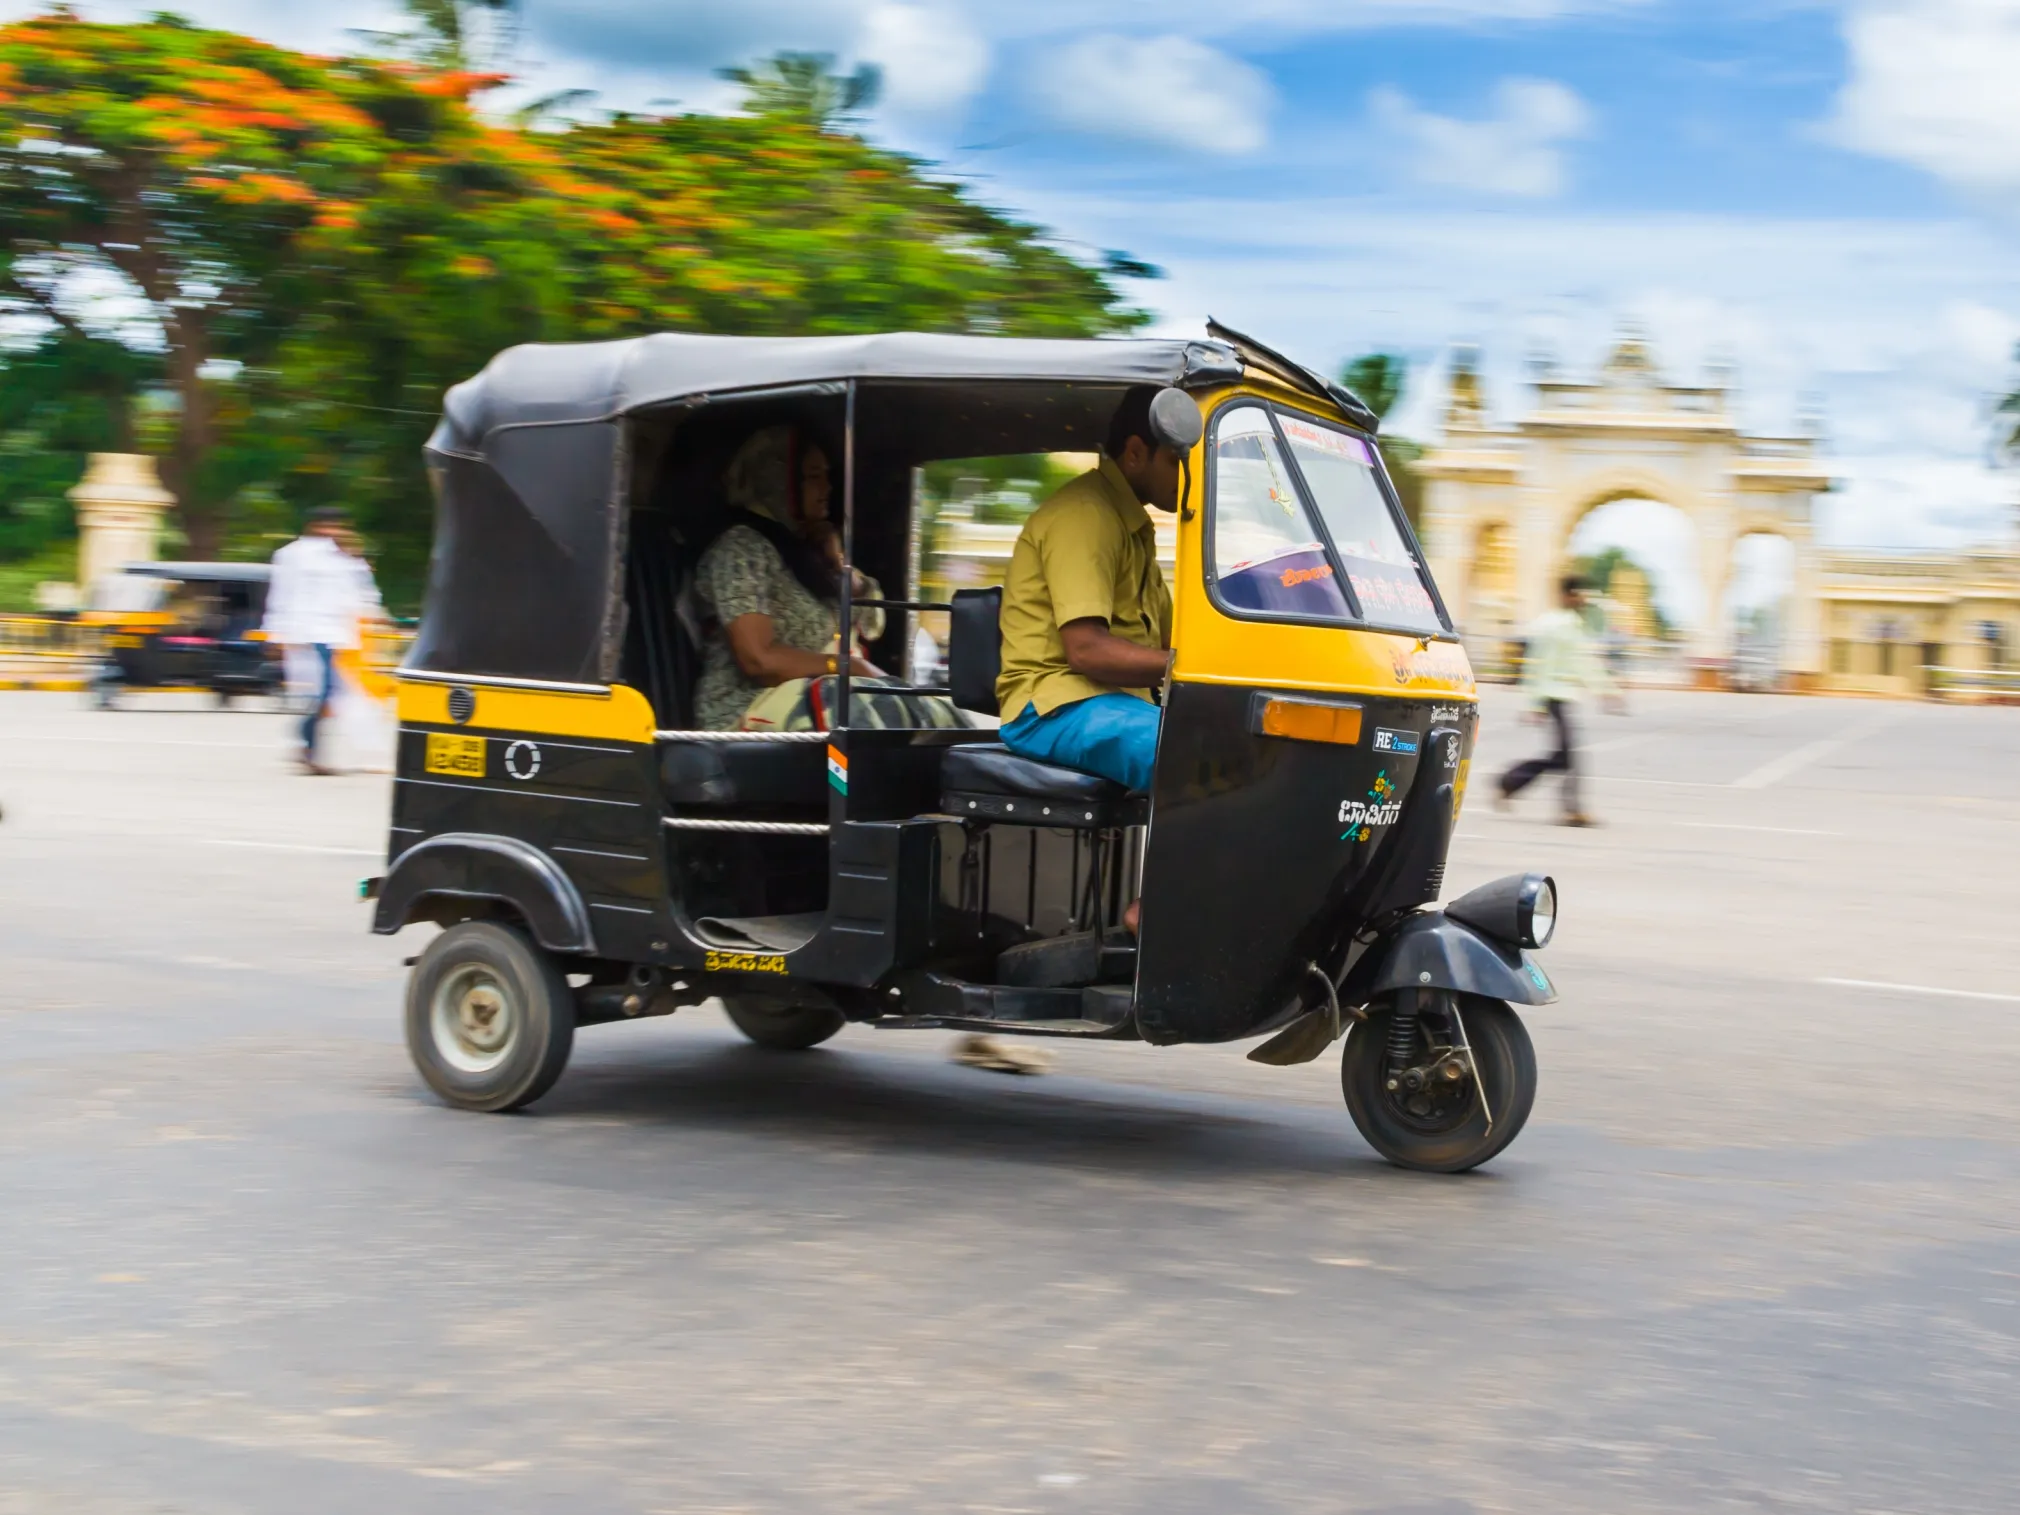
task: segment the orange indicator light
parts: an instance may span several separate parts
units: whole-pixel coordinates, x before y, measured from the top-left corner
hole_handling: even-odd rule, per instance
[[[1361,708],[1320,704],[1284,699],[1270,699],[1264,704],[1260,724],[1261,734],[1299,740],[1348,745],[1357,744],[1361,737],[1362,713]]]

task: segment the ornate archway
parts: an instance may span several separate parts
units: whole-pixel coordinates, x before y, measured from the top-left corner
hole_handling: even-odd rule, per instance
[[[1743,435],[1731,415],[1724,383],[1693,387],[1666,383],[1643,342],[1624,337],[1594,382],[1573,382],[1546,375],[1535,381],[1533,409],[1512,426],[1497,426],[1486,415],[1470,353],[1454,364],[1442,439],[1415,465],[1425,481],[1423,545],[1461,631],[1488,637],[1505,634],[1501,607],[1476,600],[1475,550],[1484,533],[1501,524],[1512,532],[1517,621],[1523,623],[1547,610],[1577,522],[1598,505],[1622,498],[1648,498],[1673,507],[1689,518],[1698,542],[1698,574],[1709,606],[1722,606],[1739,537],[1764,530],[1789,539],[1795,548],[1795,580],[1786,653],[1788,671],[1798,682],[1812,683],[1822,671],[1817,575],[1811,525],[1813,498],[1832,487],[1808,439]],[[1731,653],[1723,616],[1711,614],[1691,637],[1689,655],[1705,677],[1719,677]]]

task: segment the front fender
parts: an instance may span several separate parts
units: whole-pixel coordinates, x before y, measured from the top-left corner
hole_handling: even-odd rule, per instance
[[[1362,1001],[1393,990],[1407,988],[1441,988],[1526,1005],[1550,1004],[1557,998],[1553,984],[1539,966],[1522,950],[1493,939],[1435,909],[1409,916],[1362,958],[1344,987]]]
[[[551,856],[516,838],[472,833],[445,833],[427,838],[401,853],[381,883],[372,930],[390,935],[416,919],[429,918],[421,906],[430,898],[492,900],[508,904],[525,920],[539,944],[553,952],[596,953],[586,908],[574,884]]]

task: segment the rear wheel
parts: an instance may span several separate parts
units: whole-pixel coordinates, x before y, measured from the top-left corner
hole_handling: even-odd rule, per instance
[[[843,1014],[832,1006],[794,1003],[757,997],[725,996],[722,1003],[730,1020],[752,1043],[770,1050],[787,1051],[806,1050],[831,1038],[847,1024]]]
[[[1342,1057],[1342,1086],[1347,1106],[1360,1133],[1383,1157],[1400,1166],[1423,1171],[1461,1172],[1484,1163],[1504,1149],[1522,1129],[1533,1106],[1537,1076],[1533,1045],[1520,1020],[1504,1002],[1469,995],[1439,994],[1428,1009],[1409,1015],[1409,1025],[1399,1030],[1395,1002],[1370,1007],[1367,1019],[1351,1028]]]
[[[573,995],[555,960],[518,929],[495,921],[472,921],[449,927],[423,950],[410,975],[406,1005],[406,1037],[411,1057],[428,1086],[452,1106],[479,1111],[511,1111],[542,1097],[560,1076],[571,1052],[575,1020]]]

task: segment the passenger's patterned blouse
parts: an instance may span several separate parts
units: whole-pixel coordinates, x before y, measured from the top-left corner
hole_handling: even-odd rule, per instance
[[[759,532],[745,525],[727,529],[704,553],[697,568],[696,593],[710,619],[703,647],[703,666],[696,695],[696,724],[703,730],[735,730],[753,700],[769,686],[750,680],[737,665],[724,628],[740,615],[763,614],[773,621],[776,643],[816,654],[833,649],[838,624],[836,607],[817,598],[791,573],[777,549]],[[866,609],[854,613],[858,637],[871,641],[882,634],[885,619],[882,610]],[[869,597],[882,596],[876,581],[865,575]]]

